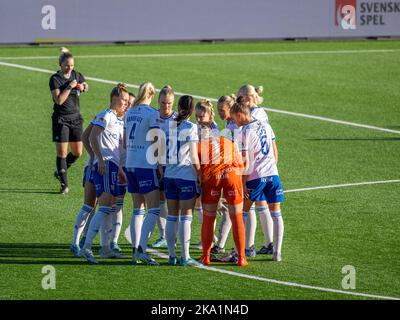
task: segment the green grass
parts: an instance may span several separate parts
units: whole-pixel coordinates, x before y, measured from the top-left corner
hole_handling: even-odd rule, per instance
[[[52,105],[48,85],[49,74],[0,66],[1,96],[0,143],[0,204],[2,221],[0,225],[0,299],[358,299],[362,297],[298,288],[241,278],[194,268],[168,267],[165,260],[157,259],[163,265],[158,268],[130,265],[130,260],[102,260],[100,265],[92,266],[71,256],[68,249],[75,216],[82,203],[81,179],[86,155],[68,172],[72,191],[65,197],[56,194],[58,186],[52,175],[55,167],[55,149],[51,139],[51,119]],[[245,82],[264,86],[265,105],[269,107],[400,130],[400,101],[399,84],[400,51],[380,53],[310,54],[255,56],[75,59],[76,69],[88,76],[137,84],[150,80],[159,88],[168,83],[177,91],[216,98],[234,92]],[[261,277],[341,290],[342,266],[353,265],[357,273],[356,292],[400,297],[400,276],[398,236],[400,229],[400,183],[288,193],[283,208],[285,231],[282,263],[272,263],[269,256],[261,256],[251,259],[249,268],[217,264],[218,268]],[[285,189],[368,181],[400,179],[400,135],[290,116],[271,112],[269,117],[278,139],[280,173]],[[400,49],[400,41],[316,41],[312,42],[273,42],[198,44],[175,44],[80,46],[70,48],[74,55],[168,53],[290,51]],[[54,56],[54,59],[6,60],[11,63],[56,70],[58,50],[53,47],[23,48],[4,48],[0,49],[0,57],[19,56]],[[107,107],[110,85],[91,81],[89,92],[81,95],[82,114],[87,122],[97,113]],[[43,265],[54,265],[57,273],[57,290],[43,290],[41,286]],[[129,195],[125,202],[123,231],[129,223],[132,205]],[[200,237],[200,226],[195,218],[192,238],[196,243]],[[121,234],[120,242],[126,255],[130,255],[129,245]],[[263,240],[261,230],[257,230],[256,245],[261,247]],[[200,251],[192,249],[192,256],[199,257]],[[229,238],[227,249],[233,245]]]

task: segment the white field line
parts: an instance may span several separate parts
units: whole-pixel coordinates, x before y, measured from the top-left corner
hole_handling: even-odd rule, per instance
[[[75,55],[76,58],[81,59],[96,59],[129,58],[164,58],[187,57],[232,57],[239,56],[237,57],[246,56],[271,56],[294,55],[338,54],[349,54],[382,53],[393,53],[400,52],[400,49],[362,49],[358,50],[319,50],[297,51],[275,51],[241,52],[229,52],[223,53],[219,52],[179,53],[130,54],[86,55]],[[0,57],[0,60],[40,60],[53,59],[57,60],[58,56],[22,56],[20,57]]]
[[[369,182],[351,183],[345,184],[331,185],[314,187],[302,188],[298,189],[294,189],[283,191],[286,193],[297,192],[301,192],[315,190],[327,189],[336,188],[342,188],[356,186],[372,185],[377,184],[396,183],[400,183],[400,180],[385,180],[381,181],[373,181]]]
[[[373,126],[356,123],[334,119],[323,117],[299,113],[276,109],[270,108],[263,108],[266,110],[272,112],[280,113],[288,115],[306,118],[312,119],[344,125],[357,127],[366,129],[375,130],[392,133],[400,134],[400,130],[395,130]],[[4,66],[45,73],[51,74],[55,73],[52,70],[32,67],[18,64],[3,62],[0,61],[0,66]],[[107,80],[93,77],[84,77],[88,80],[108,84],[117,84],[118,81]],[[180,96],[185,95],[190,95],[197,99],[209,99],[215,102],[218,100],[216,99],[187,93],[179,92],[175,92],[175,94]],[[135,84],[126,83],[127,87],[139,88],[139,85]],[[161,89],[157,89],[158,92]]]
[[[226,274],[233,276],[245,278],[253,280],[272,283],[282,285],[326,292],[349,295],[378,299],[400,300],[400,298],[362,293],[350,291],[346,291],[328,288],[313,286],[290,282],[260,277],[244,274],[237,272],[230,271],[213,267],[203,266],[197,268],[221,273]],[[292,192],[300,192],[304,191],[325,189],[334,188],[340,188],[344,187],[357,186],[387,183],[399,183],[400,180],[386,180],[384,181],[378,181],[355,183],[335,185],[317,187],[296,189],[285,191],[285,193]],[[168,255],[165,254],[153,249],[148,249],[149,252],[159,257],[165,259],[169,259]]]
[[[379,295],[368,294],[350,291],[346,291],[327,288],[315,286],[301,284],[292,282],[283,281],[261,277],[249,275],[237,272],[206,266],[196,266],[196,268],[202,269],[206,270],[243,278],[264,282],[287,286],[313,290],[332,293],[349,295],[370,298],[376,299],[395,300],[400,300],[400,298],[396,297],[383,296]],[[153,254],[158,257],[164,259],[169,259],[168,255],[165,254],[154,249],[147,249],[148,252]]]

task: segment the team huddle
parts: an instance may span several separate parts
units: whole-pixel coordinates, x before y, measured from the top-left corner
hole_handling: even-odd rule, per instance
[[[130,224],[126,234],[133,248],[132,264],[159,265],[148,252],[149,241],[157,224],[161,236],[152,244],[153,248],[168,247],[169,265],[208,265],[213,261],[233,262],[240,266],[248,265],[246,257],[253,257],[257,254],[272,254],[272,261],[282,261],[281,251],[284,229],[280,205],[284,200],[283,191],[277,168],[278,153],[274,134],[265,111],[260,106],[262,89],[247,85],[240,87],[236,96],[221,96],[216,105],[219,116],[227,125],[220,129],[214,119],[214,107],[210,100],[204,99],[197,102],[189,95],[180,96],[177,105],[177,113],[173,109],[175,94],[170,86],[163,87],[157,97],[155,88],[149,81],[140,85],[137,96],[130,93],[124,84],[119,84],[110,91],[110,107],[97,114],[83,132],[81,137],[83,145],[89,155],[83,176],[84,202],[76,218],[72,239],[71,250],[75,256],[84,258],[91,263],[98,263],[91,249],[94,238],[100,233],[100,258],[123,258],[118,242],[122,225],[124,197],[127,191],[132,194],[133,208]],[[202,257],[197,261],[190,256],[192,214],[197,212],[201,226],[201,241]],[[257,223],[256,210],[259,215],[265,242],[261,249],[256,252],[254,243]],[[225,253],[225,244],[231,228],[235,247],[230,253],[219,259],[219,254]],[[215,234],[217,213],[221,215],[218,238]],[[180,256],[178,257],[176,246],[178,238],[180,243]],[[156,98],[159,108],[155,109],[151,105]],[[193,114],[196,121],[191,121]]]

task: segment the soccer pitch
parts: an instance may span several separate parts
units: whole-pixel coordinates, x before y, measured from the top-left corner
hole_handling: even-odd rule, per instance
[[[240,86],[247,83],[264,86],[263,96],[271,124],[276,134],[279,153],[278,168],[286,194],[282,212],[285,223],[285,233],[282,252],[283,262],[274,263],[268,254],[249,259],[250,266],[242,268],[230,264],[214,263],[209,267],[170,267],[160,253],[167,253],[166,249],[160,249],[156,260],[162,264],[158,267],[131,266],[131,248],[121,232],[120,242],[126,260],[100,260],[100,265],[90,265],[83,259],[74,258],[69,249],[75,218],[83,200],[82,177],[87,153],[69,170],[70,192],[66,197],[58,194],[59,183],[52,177],[55,167],[55,148],[51,140],[51,124],[52,102],[48,84],[49,76],[58,69],[58,47],[0,48],[0,110],[2,114],[0,122],[1,147],[0,188],[1,220],[0,227],[0,299],[328,299],[367,299],[400,298],[400,250],[398,237],[400,232],[400,41],[346,41],[158,44],[132,45],[70,46],[70,50],[75,57],[75,69],[84,74],[91,90],[81,95],[81,112],[87,125],[94,115],[108,107],[109,95],[113,82],[124,82],[135,86],[150,80],[158,89],[168,83],[177,92],[218,99],[222,95],[235,93]],[[42,267],[52,265],[56,272],[56,290],[42,289]],[[350,290],[342,286],[344,266],[354,266],[356,287]],[[129,225],[132,208],[131,198],[128,193],[125,199],[123,230]],[[200,240],[200,226],[195,216],[192,228],[192,244]],[[259,223],[255,242],[257,250],[264,242]],[[195,259],[201,256],[201,251],[191,248],[191,254]],[[231,234],[225,248],[234,247]],[[158,237],[157,227],[151,242]],[[137,86],[130,89],[137,94]]]

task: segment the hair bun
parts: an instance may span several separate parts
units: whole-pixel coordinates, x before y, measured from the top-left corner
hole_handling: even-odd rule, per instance
[[[127,90],[127,85],[124,83],[118,83],[117,87],[119,88],[117,89]]]
[[[263,90],[263,86],[257,86],[259,87],[255,87],[255,90],[257,94],[261,94],[262,93],[264,89]]]
[[[60,50],[61,53],[68,53],[69,51],[70,50],[65,47],[61,47]]]

